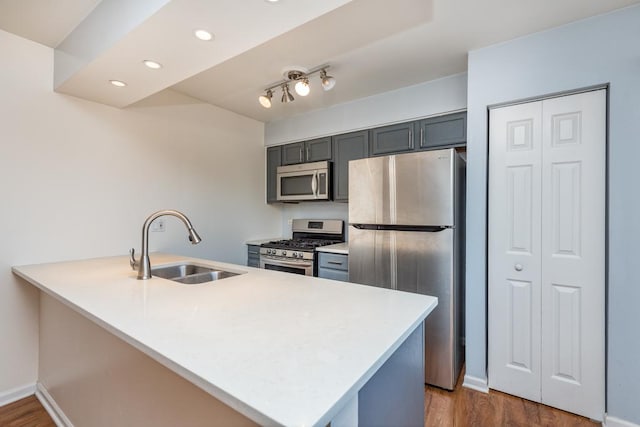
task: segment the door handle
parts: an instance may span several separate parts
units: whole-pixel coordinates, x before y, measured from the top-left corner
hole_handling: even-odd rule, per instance
[[[299,151],[299,162],[302,163],[303,161],[303,148],[301,147]]]
[[[318,196],[317,191],[318,193],[318,172],[316,171],[313,176],[311,185],[312,187],[312,191],[315,198],[319,197]]]
[[[409,130],[408,138],[409,142],[409,148],[412,149],[414,148],[413,134],[412,130]]]
[[[420,129],[420,147],[423,148],[424,146],[424,129],[422,126]]]
[[[522,271],[523,269],[524,268],[522,264],[518,263],[517,262],[514,266],[514,269],[517,271]]]

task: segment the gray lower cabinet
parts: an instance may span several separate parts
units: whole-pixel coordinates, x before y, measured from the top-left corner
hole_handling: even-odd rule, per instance
[[[385,155],[415,150],[414,133],[414,121],[408,123],[404,123],[376,128],[370,131],[371,151],[371,156]]]
[[[333,137],[333,151],[334,155],[333,176],[333,200],[346,202],[348,199],[349,182],[348,177],[348,161],[355,160],[369,157],[369,135],[367,130],[338,135]]]
[[[319,252],[318,265],[318,277],[348,282],[348,255],[323,252]]]
[[[289,144],[282,146],[282,165],[286,165],[327,160],[332,160],[332,150],[331,137],[326,137],[307,141]]]
[[[267,148],[267,155],[266,178],[267,188],[266,195],[267,203],[273,203],[277,201],[277,167],[281,165],[281,146],[271,147]]]
[[[466,142],[466,113],[458,113],[421,120],[418,123],[418,150],[424,150],[434,148],[455,146],[456,145],[464,145]]]
[[[247,262],[247,266],[259,268],[260,266],[260,246],[258,245],[254,245],[248,244],[247,247],[248,247]]]

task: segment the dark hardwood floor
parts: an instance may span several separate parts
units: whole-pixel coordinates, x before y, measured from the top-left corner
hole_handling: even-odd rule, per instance
[[[595,427],[600,425],[586,418],[507,394],[492,390],[487,394],[462,387],[463,371],[453,392],[429,386],[425,387],[425,427],[467,427],[496,427],[500,426],[521,427]]]
[[[585,418],[543,405],[499,392],[493,391],[487,394],[461,387],[462,373],[454,392],[450,392],[430,386],[425,387],[425,427],[497,427],[501,426],[522,427],[595,427],[599,425]],[[0,427],[56,427],[46,411],[35,396],[31,396],[0,408]]]

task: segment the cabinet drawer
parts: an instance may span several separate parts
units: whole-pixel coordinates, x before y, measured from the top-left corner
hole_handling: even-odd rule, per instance
[[[348,255],[326,253],[320,252],[319,255],[319,267],[337,270],[348,271]]]
[[[248,245],[248,254],[254,254],[259,256],[260,246],[256,245]]]
[[[336,270],[328,268],[319,267],[318,272],[318,277],[347,282],[348,280],[348,271]]]

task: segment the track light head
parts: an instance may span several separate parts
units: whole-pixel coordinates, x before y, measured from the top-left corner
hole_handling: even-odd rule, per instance
[[[323,69],[320,74],[322,85],[324,91],[328,91],[332,89],[335,86],[336,82],[335,78],[331,76],[328,76],[325,70]]]
[[[294,96],[290,93],[288,84],[284,84],[282,87],[283,93],[281,100],[282,103],[287,103],[293,101],[294,101]]]
[[[265,108],[269,108],[273,105],[272,104],[271,100],[273,96],[273,93],[271,89],[270,89],[266,91],[266,94],[259,96],[258,100],[261,105]]]
[[[310,93],[310,89],[309,82],[308,78],[304,77],[305,78],[299,79],[295,85],[295,90],[298,95],[302,96],[306,96]]]

